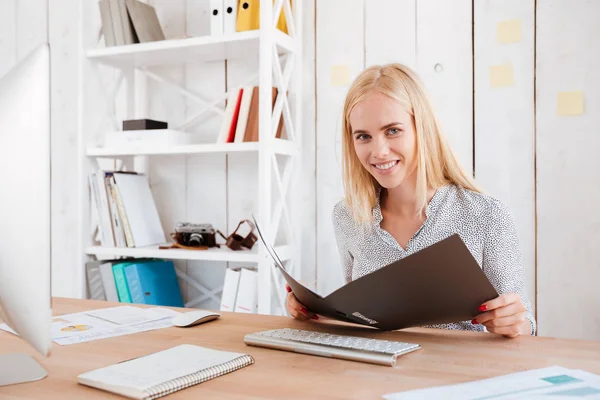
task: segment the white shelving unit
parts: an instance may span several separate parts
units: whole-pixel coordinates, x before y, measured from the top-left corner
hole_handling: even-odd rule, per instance
[[[252,250],[232,251],[224,246],[206,251],[193,251],[178,249],[103,247],[94,242],[92,235],[88,174],[98,169],[98,159],[120,159],[136,172],[148,173],[154,155],[181,156],[214,153],[255,152],[258,166],[258,187],[255,194],[258,206],[254,212],[270,242],[280,233],[285,239],[274,248],[292,275],[299,276],[301,261],[300,241],[301,211],[292,199],[297,196],[288,196],[290,188],[296,187],[301,149],[302,57],[301,8],[296,1],[292,6],[288,0],[277,0],[273,3],[264,1],[260,3],[260,29],[218,36],[194,37],[103,48],[98,46],[98,34],[89,20],[97,4],[93,2],[80,2],[82,41],[80,70],[79,139],[78,145],[80,156],[79,194],[82,201],[80,207],[77,245],[81,253],[81,297],[85,296],[85,281],[84,262],[93,258],[150,257],[179,260],[216,261],[254,263],[258,269],[258,313],[272,314],[276,305],[284,309],[285,292],[281,290],[283,285],[263,245],[258,241]],[[259,141],[248,143],[212,143],[166,146],[147,143],[107,148],[101,145],[102,129],[89,122],[94,119],[102,125],[107,119],[116,125],[115,95],[123,82],[126,86],[128,116],[143,115],[147,93],[146,81],[151,79],[176,89],[183,95],[203,103],[205,107],[192,119],[173,129],[181,131],[207,112],[223,115],[223,109],[216,106],[227,97],[227,92],[218,98],[208,100],[159,74],[155,67],[175,66],[247,58],[256,57],[259,62],[258,79],[254,80],[259,87]],[[113,68],[119,75],[114,88],[104,88],[105,107],[104,114],[100,116],[85,103],[99,94],[89,92],[87,81],[91,75],[99,73],[99,66]],[[275,29],[279,10],[286,13],[289,35]],[[287,136],[284,140],[275,138],[275,123],[281,116],[284,120]],[[205,291],[201,296],[212,296],[216,290],[208,290],[188,276],[181,276],[184,280]],[[279,94],[272,112],[271,89],[277,86]],[[282,220],[286,221],[286,229],[282,229]],[[293,96],[294,101],[289,101],[288,95]]]

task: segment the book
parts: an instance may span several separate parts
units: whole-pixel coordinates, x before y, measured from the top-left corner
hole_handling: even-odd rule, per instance
[[[247,268],[242,268],[240,273],[238,289],[235,304],[234,311],[241,313],[257,313],[258,300],[257,285],[258,271]]]
[[[104,36],[105,46],[108,47],[114,46],[117,44],[115,40],[114,30],[112,21],[110,8],[108,0],[100,0],[99,3],[100,14],[102,23],[102,31]]]
[[[124,267],[124,272],[132,303],[165,306],[184,307],[184,303],[182,297],[173,262],[156,260],[157,261],[132,262]]]
[[[238,0],[223,0],[223,32],[227,34],[236,33],[237,14]]]
[[[238,289],[241,271],[238,269],[227,268],[226,270],[220,306],[220,311],[234,311]]]
[[[155,399],[191,386],[210,380],[253,364],[254,360],[251,355],[218,350],[187,344],[183,344],[159,352],[94,370],[81,374],[77,377],[78,383],[134,399]]]
[[[224,4],[223,0],[210,0],[210,34],[214,36],[218,36],[223,34],[224,19],[224,15],[223,10]]]
[[[165,36],[157,16],[155,8],[148,4],[146,4],[136,0],[126,0],[127,11],[132,24],[139,41],[140,43],[155,41],[165,40]]]
[[[113,175],[115,185],[118,187],[120,199],[123,203],[124,213],[127,217],[127,221],[129,228],[132,240],[136,247],[140,247],[163,244],[167,241],[149,183],[148,178],[142,174],[135,174],[116,172]],[[122,227],[124,221],[120,221]]]
[[[253,89],[254,93],[252,97],[247,119],[246,127],[243,142],[257,142],[259,138],[259,87],[254,85]],[[282,138],[283,122],[283,118],[280,117],[275,138]],[[278,93],[278,89],[274,87],[272,89],[272,109],[274,108]]]

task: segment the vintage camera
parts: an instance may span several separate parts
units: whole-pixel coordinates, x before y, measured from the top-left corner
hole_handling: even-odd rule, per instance
[[[216,243],[215,230],[211,224],[196,224],[185,222],[181,222],[176,224],[175,234],[175,238],[179,244],[184,246],[195,247],[205,246],[210,247],[219,247]]]

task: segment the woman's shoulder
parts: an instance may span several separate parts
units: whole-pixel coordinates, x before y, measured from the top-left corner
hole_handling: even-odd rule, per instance
[[[352,212],[346,201],[343,199],[334,205],[331,216],[334,227],[338,232],[356,232],[358,227],[352,215]]]
[[[510,208],[500,199],[489,194],[472,190],[456,185],[450,185],[450,194],[456,198],[457,202],[467,209],[472,213],[483,215],[486,215],[491,218],[499,217],[503,218],[511,214]]]
[[[342,199],[335,204],[332,211],[332,219],[335,226],[339,226],[352,224],[353,220],[351,211],[345,199]]]

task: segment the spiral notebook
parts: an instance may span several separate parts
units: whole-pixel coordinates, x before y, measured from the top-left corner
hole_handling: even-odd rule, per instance
[[[177,391],[237,370],[254,363],[253,359],[250,355],[246,354],[215,350],[194,345],[184,344],[162,351],[138,358],[84,373],[78,376],[78,383],[135,399],[155,399]]]

